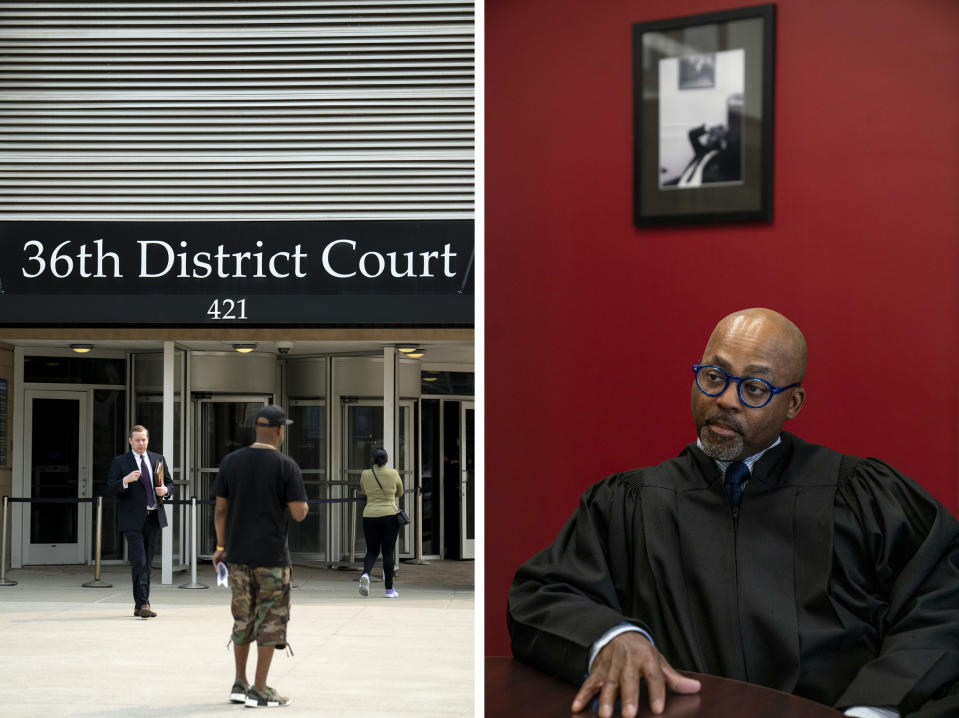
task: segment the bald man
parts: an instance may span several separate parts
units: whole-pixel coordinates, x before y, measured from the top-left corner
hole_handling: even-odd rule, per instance
[[[598,694],[600,717],[612,716],[614,701],[620,697],[623,718],[632,718],[638,710],[641,677],[652,713],[661,713],[670,693],[696,693],[700,684],[675,669],[718,675],[771,687],[837,707],[852,716],[959,716],[959,523],[919,485],[879,460],[846,456],[783,432],[784,423],[799,414],[805,399],[806,342],[800,330],[784,316],[768,309],[747,309],[722,318],[710,337],[701,360],[692,367],[691,406],[697,437],[675,460],[615,475],[589,488],[552,545],[519,567],[510,593],[507,614],[514,656],[581,687],[571,708],[578,713]]]

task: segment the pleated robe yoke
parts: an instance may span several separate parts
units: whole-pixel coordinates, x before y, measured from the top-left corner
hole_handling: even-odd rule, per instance
[[[825,593],[831,559],[831,519],[838,466],[816,466],[802,475],[779,476],[785,447],[779,446],[766,453],[753,467],[752,476],[742,498],[737,527],[716,463],[696,448],[687,449],[687,457],[696,468],[687,482],[677,487],[675,476],[647,477],[647,489],[672,483],[673,491],[642,492],[644,545],[656,585],[683,588],[670,591],[669,604],[659,607],[673,618],[663,621],[676,663],[690,669],[790,691],[796,686],[800,661],[798,601],[814,601]]]

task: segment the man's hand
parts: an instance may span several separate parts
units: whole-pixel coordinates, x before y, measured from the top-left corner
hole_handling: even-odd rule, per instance
[[[575,698],[571,708],[574,713],[582,711],[595,694],[599,693],[599,717],[610,718],[613,714],[614,703],[618,693],[621,700],[621,713],[623,718],[634,718],[638,709],[640,679],[645,678],[651,711],[658,715],[664,710],[666,689],[683,694],[697,693],[701,686],[699,681],[681,675],[673,669],[653,645],[641,633],[630,631],[616,636],[605,646],[594,659],[590,676],[585,680]]]
[[[157,496],[162,497],[170,493],[166,486],[161,485],[155,487],[155,492]]]
[[[221,549],[215,551],[212,557],[212,563],[215,568],[220,562],[225,560],[226,556],[226,549]]]
[[[124,476],[122,480],[124,487],[131,483],[138,481],[141,473],[139,470],[135,470]]]

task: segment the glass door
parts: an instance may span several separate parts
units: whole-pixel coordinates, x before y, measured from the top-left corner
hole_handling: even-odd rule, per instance
[[[198,500],[213,499],[213,484],[220,462],[228,453],[251,444],[255,439],[253,425],[256,412],[270,401],[268,396],[213,396],[196,400],[196,429],[194,433],[197,441],[196,462],[195,495]],[[198,508],[197,526],[198,534],[198,555],[205,557],[212,556],[216,544],[212,505],[203,505]]]
[[[173,438],[169,441],[163,434],[163,352],[136,353],[132,356],[134,400],[132,410],[131,423],[145,426],[149,432],[149,450],[163,454],[169,466],[171,477],[175,485],[175,499],[179,500],[190,497],[188,490],[189,483],[182,468],[185,464],[184,449],[184,405],[182,398],[186,392],[185,381],[186,351],[174,348],[174,375]],[[186,552],[188,548],[189,506],[181,504],[172,507],[171,539],[174,564],[187,564],[190,559]],[[159,549],[153,563],[160,567],[162,560]]]
[[[361,500],[337,505],[344,507],[339,526],[344,540],[342,544],[348,551],[341,560],[361,562],[366,550],[362,529],[363,496],[359,489],[362,470],[370,468],[372,451],[383,446],[383,401],[360,400],[344,404],[344,442],[343,462],[344,472],[341,493],[342,497]],[[413,404],[411,400],[400,401],[398,423],[399,443],[395,450],[395,456],[390,456],[388,465],[398,471],[404,483],[404,495],[398,502],[410,517],[411,523],[401,528],[398,541],[397,557],[412,557],[413,548],[411,528],[417,520],[413,495],[412,428]]]
[[[287,427],[287,451],[300,467],[308,499],[331,499],[331,489],[327,467],[328,453],[327,444],[328,440],[326,406],[323,400],[290,400],[289,404],[289,417],[294,423]],[[298,560],[329,562],[329,534],[331,504],[312,504],[306,518],[301,522],[290,522],[288,537],[289,548]]]
[[[424,558],[437,559],[442,558],[442,484],[443,452],[441,399],[423,398],[420,403],[420,475],[422,502],[421,511],[423,552]]]
[[[25,426],[24,469],[27,479],[26,486],[28,497],[47,501],[30,503],[25,513],[24,532],[24,564],[84,564],[89,553],[88,540],[90,533],[91,503],[78,504],[75,499],[92,497],[87,427],[90,425],[88,392],[27,389],[25,393]]]
[[[474,442],[475,406],[473,402],[461,402],[460,474],[460,556],[465,559],[474,559],[475,527],[475,482],[474,461],[475,457]]]

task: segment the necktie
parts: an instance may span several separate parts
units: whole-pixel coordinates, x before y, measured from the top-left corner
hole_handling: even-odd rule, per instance
[[[742,485],[743,481],[748,479],[750,475],[749,470],[744,462],[738,461],[729,465],[726,471],[724,484],[727,495],[731,505],[738,506],[740,502],[742,494]]]
[[[143,484],[146,491],[146,504],[148,508],[153,508],[155,505],[155,497],[151,479],[147,469],[144,456],[140,455],[140,479]]]

